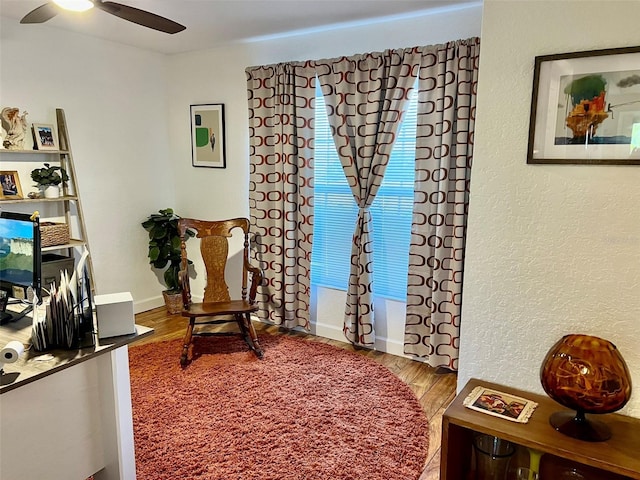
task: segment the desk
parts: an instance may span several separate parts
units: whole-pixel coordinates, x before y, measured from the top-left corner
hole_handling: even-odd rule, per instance
[[[17,362],[5,365],[0,390],[0,477],[4,480],[83,480],[95,473],[95,480],[136,480],[127,345],[135,340],[153,334],[153,329],[136,325],[136,333],[97,341],[96,346],[77,350],[53,350],[45,352],[26,351]],[[13,340],[29,345],[31,319],[26,317],[17,322],[0,327],[0,347]]]

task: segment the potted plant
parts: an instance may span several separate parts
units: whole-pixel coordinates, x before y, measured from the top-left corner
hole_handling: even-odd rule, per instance
[[[172,314],[179,313],[182,308],[182,301],[181,288],[178,277],[181,260],[181,243],[178,228],[178,221],[180,217],[174,213],[173,209],[168,208],[152,214],[141,224],[149,233],[148,256],[150,265],[158,269],[165,269],[163,276],[166,288],[163,294],[168,311]],[[193,231],[187,230],[186,234],[187,238],[195,236]]]
[[[69,180],[69,177],[65,169],[60,166],[52,166],[48,163],[44,163],[44,167],[34,169],[31,173],[31,178],[43,191],[45,198],[57,198],[60,194],[60,184]]]

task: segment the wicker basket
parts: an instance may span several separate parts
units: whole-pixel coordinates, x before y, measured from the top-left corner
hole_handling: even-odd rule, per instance
[[[69,243],[70,237],[69,227],[66,223],[43,222],[40,223],[41,241],[41,246],[46,247],[65,244]]]
[[[183,306],[183,301],[181,292],[175,293],[166,290],[162,292],[167,310],[171,314],[176,314],[181,313]]]

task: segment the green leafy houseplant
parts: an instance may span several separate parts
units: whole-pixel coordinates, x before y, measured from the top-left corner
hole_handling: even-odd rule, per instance
[[[163,275],[165,284],[169,292],[178,294],[181,290],[178,278],[178,274],[180,269],[181,255],[181,243],[178,228],[178,221],[180,217],[174,213],[173,209],[167,208],[150,215],[147,220],[141,224],[149,233],[148,256],[149,262],[154,268],[161,269],[166,268]],[[194,236],[194,232],[188,229],[185,236],[188,238]],[[188,264],[193,264],[190,260]]]
[[[44,163],[44,167],[34,169],[31,173],[32,180],[38,185],[43,187],[59,185],[63,182],[69,181],[69,177],[65,169],[59,166],[52,166],[48,163]]]

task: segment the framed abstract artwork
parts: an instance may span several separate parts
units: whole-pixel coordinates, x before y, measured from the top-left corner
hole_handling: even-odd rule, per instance
[[[541,56],[535,58],[527,164],[586,164],[609,165],[640,165],[640,46]]]
[[[191,126],[192,164],[195,167],[226,168],[225,147],[224,104],[198,104],[190,106]]]

